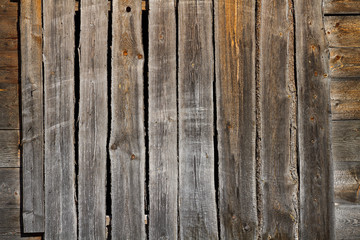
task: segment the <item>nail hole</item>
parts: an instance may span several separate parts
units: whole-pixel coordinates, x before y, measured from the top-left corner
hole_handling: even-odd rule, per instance
[[[131,7],[126,7],[126,12],[131,12]]]

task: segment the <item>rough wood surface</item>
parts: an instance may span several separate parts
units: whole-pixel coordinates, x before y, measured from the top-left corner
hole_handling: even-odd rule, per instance
[[[360,204],[360,162],[334,162],[334,181],[335,203],[352,204]]]
[[[0,69],[18,69],[18,52],[16,51],[10,51],[6,50],[8,51],[1,51],[0,65]]]
[[[333,188],[333,169],[331,156],[330,137],[330,87],[328,75],[328,59],[327,44],[323,22],[322,2],[317,0],[295,0],[296,44],[296,51],[298,99],[298,141],[300,181],[300,225],[299,227],[301,239],[334,239],[334,229]]]
[[[150,0],[149,5],[149,109],[149,201],[150,205],[149,214],[149,239],[178,239],[177,207],[178,183],[177,139],[177,113],[176,50],[176,31],[175,2],[171,0]]]
[[[25,233],[44,232],[44,178],[43,174],[44,168],[44,143],[43,120],[43,95],[42,60],[42,17],[41,0],[22,0],[20,12],[21,66],[21,95],[22,101],[21,105],[22,131],[22,191],[23,201],[22,210],[23,228]]]
[[[0,38],[14,39],[18,38],[17,22],[18,18],[17,15],[8,15],[5,17],[0,17]]]
[[[100,239],[105,239],[106,201],[106,170],[107,148],[108,115],[107,80],[107,62],[108,10],[107,1],[99,0],[87,0],[81,2],[80,11],[81,18],[80,21],[80,89],[79,112],[79,135],[78,142],[79,150],[78,201],[79,239],[91,240]]]
[[[75,42],[74,35],[74,0],[67,0],[61,1],[49,0],[43,2],[43,26],[44,30],[43,35],[44,76],[45,128],[45,239],[77,239],[77,225],[75,201],[75,173],[74,134],[74,46]]]
[[[18,168],[0,168],[0,208],[20,208],[20,169]],[[6,216],[2,216],[2,218],[6,218]]]
[[[141,1],[130,0],[126,1],[113,1],[112,24],[113,28],[112,33],[112,74],[111,97],[111,134],[110,139],[111,177],[112,221],[111,219],[112,230],[111,228],[112,239],[145,239],[144,208],[145,154],[144,123],[143,74],[144,56],[142,42],[142,22]]]
[[[20,154],[20,147],[19,130],[0,130],[0,150],[1,154],[0,163],[0,168],[5,167],[20,167],[20,158],[19,160]]]
[[[338,80],[333,79],[331,82],[331,106],[332,118],[333,120],[356,119],[360,119],[360,79],[353,80],[347,79],[336,79]]]
[[[258,222],[256,204],[256,178],[255,139],[256,135],[255,110],[255,1],[239,0],[231,2],[222,0],[215,2],[215,38],[217,115],[219,167],[219,201],[220,231],[222,239],[255,239],[257,235],[257,228]]]
[[[17,84],[0,83],[0,129],[19,129],[19,105],[18,84]]]
[[[329,62],[330,66],[330,73],[331,77],[360,77],[360,48],[330,48],[330,58]]]
[[[180,0],[178,6],[178,47],[179,67],[178,78],[179,84],[178,88],[179,104],[179,224],[181,239],[218,239],[218,234],[214,171],[214,110],[213,88],[214,74],[213,35],[212,29],[213,21],[213,2],[209,0],[200,1],[190,0]]]
[[[15,51],[13,52],[17,53],[18,45],[18,39],[1,39],[0,37],[0,50],[1,52],[10,51]]]
[[[360,5],[358,0],[324,0],[324,13],[327,14],[356,14],[360,13]]]
[[[345,205],[339,204],[335,207],[336,211],[336,239],[347,240],[355,240],[360,239],[360,206],[358,205]]]
[[[329,43],[329,47],[360,47],[360,16],[328,16],[324,18],[325,29]]]

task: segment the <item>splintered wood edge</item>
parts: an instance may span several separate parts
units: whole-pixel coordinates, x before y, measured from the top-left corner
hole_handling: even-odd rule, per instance
[[[145,11],[147,10],[147,5],[146,1],[142,1],[142,10]],[[77,0],[75,3],[75,11],[79,11],[79,3]],[[111,11],[111,1],[108,1],[108,10]]]

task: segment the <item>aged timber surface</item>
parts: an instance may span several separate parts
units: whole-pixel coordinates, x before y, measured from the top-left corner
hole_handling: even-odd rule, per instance
[[[19,130],[0,130],[0,150],[1,154],[0,163],[0,167],[20,167],[20,158],[19,160],[20,154],[20,147]]]
[[[112,24],[112,74],[111,97],[111,133],[109,147],[111,162],[111,173],[112,229],[111,228],[112,239],[145,239],[144,208],[145,153],[144,118],[143,79],[143,74],[144,56],[142,44],[142,22],[141,1],[130,0],[126,1],[113,1]]]
[[[77,239],[77,224],[75,202],[75,189],[74,184],[75,180],[74,129],[74,46],[75,42],[74,35],[74,0],[67,0],[61,1],[49,0],[43,2],[43,19],[44,27],[43,37],[44,73],[45,133],[45,239]]]
[[[327,35],[327,38],[329,42],[329,47],[360,47],[360,16],[328,16],[324,18],[325,27],[325,31]],[[360,7],[360,1],[359,4]]]
[[[299,227],[301,239],[334,239],[334,229],[333,186],[332,165],[330,141],[330,87],[328,75],[329,68],[327,63],[328,61],[327,42],[324,29],[322,7],[322,1],[314,0],[295,0],[296,44],[296,51],[298,99],[298,142],[300,174],[300,225]]]
[[[18,168],[0,168],[0,208],[20,208],[20,169]],[[2,216],[0,217],[6,219],[6,216]]]
[[[332,121],[332,152],[334,161],[340,162],[344,161],[349,162],[353,161],[360,162],[360,123],[359,119],[354,121]]]
[[[355,119],[360,120],[360,79],[332,79],[331,84],[331,103],[332,119],[334,120]]]
[[[218,145],[219,163],[219,202],[220,230],[222,239],[255,239],[257,235],[257,228],[256,189],[255,130],[256,125],[255,120],[255,1],[240,0],[232,1],[221,0],[215,2],[215,26],[216,86]]]
[[[18,84],[16,83],[1,83],[0,81],[0,129],[19,129],[19,109],[18,88]]]
[[[149,171],[149,198],[150,206],[149,213],[150,217],[149,222],[149,239],[178,239],[178,234],[177,209],[178,183],[177,138],[177,119],[176,54],[176,35],[175,2],[171,0],[149,0],[149,97]]]
[[[335,203],[352,204],[360,204],[360,198],[359,194],[360,190],[359,186],[360,184],[360,162],[334,162],[334,183]],[[358,213],[359,217],[360,217],[359,211]]]
[[[340,239],[353,240],[360,239],[360,218],[359,214],[360,210],[360,206],[358,205],[353,205],[339,204],[335,207],[336,213],[336,239]]]
[[[330,66],[330,76],[333,77],[360,77],[360,48],[330,48],[330,58],[329,62]]]
[[[324,0],[324,13],[327,14],[356,14],[360,13],[360,5],[358,0]]]

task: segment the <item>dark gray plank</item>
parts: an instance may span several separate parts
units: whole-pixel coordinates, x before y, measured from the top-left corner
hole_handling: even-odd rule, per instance
[[[177,209],[178,183],[177,140],[177,114],[176,59],[176,33],[175,2],[171,0],[150,0],[149,5],[149,109],[149,201],[150,205],[149,214],[149,239],[178,239],[178,234]]]
[[[332,120],[343,120],[347,119],[349,120],[360,119],[360,79],[332,79],[331,84],[331,104]]]
[[[107,79],[107,63],[108,9],[107,1],[99,0],[87,0],[81,1],[80,10],[81,19],[80,34],[80,89],[79,112],[79,150],[78,200],[79,238],[88,240],[97,239],[105,239],[106,199],[106,173],[108,116]]]
[[[20,208],[20,169],[18,168],[0,168],[0,208]],[[6,216],[2,216],[1,218],[6,218]],[[19,218],[20,220],[20,215]]]
[[[360,239],[360,206],[358,205],[347,205],[337,204],[336,208],[335,206],[336,212],[336,239],[341,240],[355,240]]]
[[[219,163],[219,209],[221,239],[256,239],[258,224],[256,202],[256,170],[255,147],[256,143],[255,92],[255,1],[241,0],[230,1],[222,0],[215,2],[215,15],[216,79],[218,145]]]
[[[44,232],[44,178],[43,174],[44,168],[44,143],[43,120],[43,95],[42,60],[42,17],[41,0],[21,0],[20,17],[21,55],[21,95],[22,101],[21,105],[22,109],[21,113],[22,121],[22,178],[23,184],[22,193],[23,199],[22,204],[23,228],[25,233]]]
[[[20,167],[20,151],[19,146],[20,148],[19,130],[0,130],[0,150],[1,154],[0,163],[0,167]]]
[[[61,1],[49,0],[43,2],[43,19],[44,27],[43,37],[44,71],[45,133],[45,239],[77,239],[77,226],[75,200],[75,189],[74,184],[75,180],[74,127],[74,46],[75,42],[74,35],[74,0],[67,0]]]
[[[360,47],[360,16],[328,16],[324,18],[325,29],[329,43],[329,47]]]
[[[360,77],[360,48],[330,48],[330,58],[329,62],[330,66],[330,76],[333,77]]]
[[[179,201],[180,239],[218,239],[214,170],[214,118],[213,113],[214,103],[213,94],[214,68],[212,19],[213,9],[213,2],[209,0],[200,1],[192,0],[180,0],[178,7],[178,53],[179,59],[178,78],[179,84],[178,88],[179,104]]]
[[[360,13],[360,5],[358,0],[324,0],[324,13],[327,14],[356,14]]]
[[[113,1],[112,24],[112,74],[111,97],[111,134],[110,139],[111,179],[112,218],[111,223],[112,227],[111,231],[112,239],[145,239],[144,208],[145,154],[144,124],[143,73],[144,57],[142,41],[141,1],[129,0],[127,1]]]
[[[360,121],[357,120],[353,121],[332,121],[332,152],[334,161],[340,162],[341,161],[355,161],[360,162]]]
[[[12,84],[6,83],[0,83],[0,129],[19,129],[19,105],[18,84],[16,83]]]
[[[328,74],[329,70],[328,61],[327,43],[324,29],[322,7],[322,1],[314,0],[295,0],[296,44],[297,81],[298,93],[298,142],[300,174],[300,239],[334,239],[334,231],[333,184],[332,165],[330,141],[330,90]]]
[[[335,199],[335,203],[352,204],[360,204],[360,185],[359,187],[360,179],[360,162],[334,162],[334,185]]]
[[[259,137],[261,141],[259,145],[260,169],[259,183],[261,191],[259,206],[261,214],[261,229],[260,236],[264,239],[274,238],[279,239],[298,239],[298,224],[299,220],[298,211],[298,187],[299,183],[297,171],[297,109],[297,99],[295,78],[294,53],[294,27],[292,7],[292,2],[287,0],[276,0],[275,2],[267,1],[262,3],[260,12],[261,16],[259,35],[259,110],[260,122]]]

